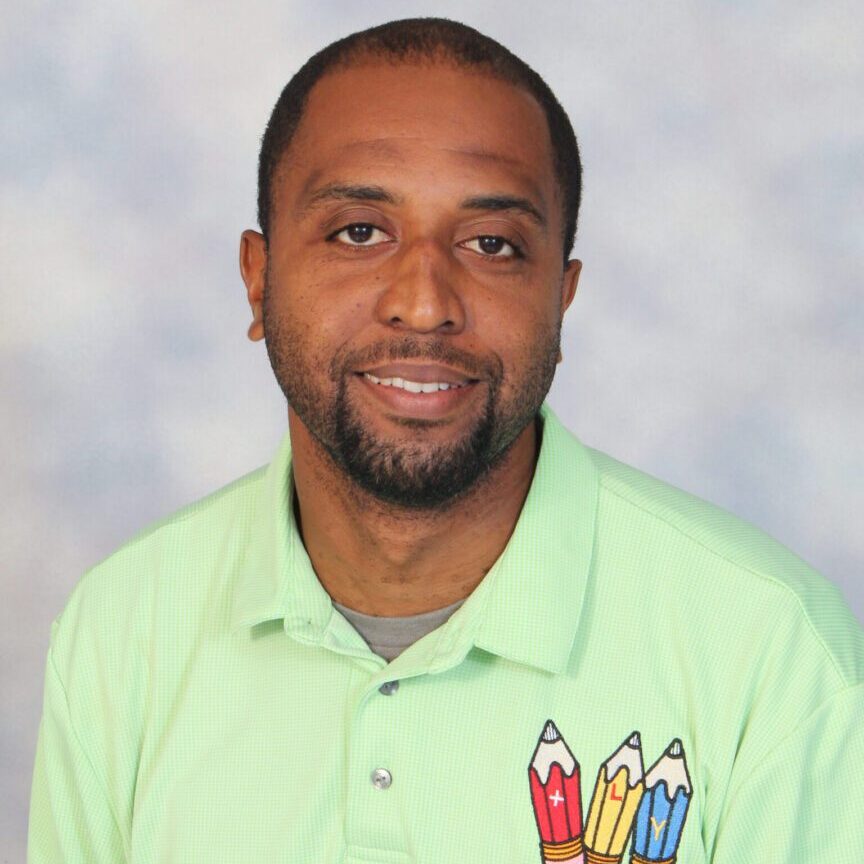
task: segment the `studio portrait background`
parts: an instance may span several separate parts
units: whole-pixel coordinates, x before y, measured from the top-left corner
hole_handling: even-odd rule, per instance
[[[861,362],[864,139],[862,13],[852,0],[752,2],[544,2],[542,14],[515,0],[400,2],[98,2],[17,3],[0,32],[4,130],[0,168],[2,315],[2,603],[0,609],[2,649],[0,862],[24,861],[28,799],[50,625],[83,572],[149,523],[268,461],[286,427],[284,403],[262,346],[245,340],[250,317],[236,261],[240,231],[255,223],[256,164],[260,135],[282,87],[308,56],[335,38],[398,16],[443,15],[476,26],[515,51],[547,79],[571,117],[583,154],[585,191],[574,255],[585,261],[580,288],[563,326],[563,359],[550,396],[553,408],[582,441],[734,512],[782,541],[837,584],[860,619],[864,618],[862,460],[864,371]]]

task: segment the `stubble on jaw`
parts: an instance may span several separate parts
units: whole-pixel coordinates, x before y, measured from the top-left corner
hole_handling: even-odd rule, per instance
[[[270,303],[271,283],[266,279],[263,307],[265,342],[272,370],[289,404],[337,472],[348,478],[347,492],[363,491],[381,504],[408,512],[444,512],[477,491],[500,463],[528,424],[534,421],[554,377],[560,341],[560,324],[545,336],[515,395],[502,406],[503,363],[497,354],[485,360],[455,348],[440,337],[419,338],[408,334],[351,351],[344,346],[331,357],[327,371],[331,395],[314,387],[316,366],[305,335],[294,331],[274,314]],[[410,359],[439,363],[457,368],[473,378],[480,379],[487,392],[483,407],[472,427],[457,440],[441,444],[428,444],[423,432],[435,423],[407,418],[403,425],[416,431],[416,440],[410,442],[386,440],[370,430],[351,401],[349,382],[357,370],[381,363]]]
[[[441,511],[454,504],[489,472],[505,451],[496,454],[491,447],[495,426],[494,407],[498,385],[490,381],[487,385],[487,395],[481,415],[467,434],[455,441],[434,446],[423,445],[424,427],[415,421],[402,424],[416,433],[417,441],[397,446],[372,434],[352,407],[347,389],[348,378],[344,376],[340,382],[336,405],[336,448],[329,453],[359,487],[383,503],[404,509],[419,511]],[[424,353],[424,359],[433,359]]]

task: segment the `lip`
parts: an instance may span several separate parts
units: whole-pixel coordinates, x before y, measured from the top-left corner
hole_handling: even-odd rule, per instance
[[[421,420],[429,422],[447,422],[475,397],[479,383],[476,379],[468,379],[463,376],[454,376],[452,372],[448,378],[443,375],[442,367],[412,367],[401,365],[382,366],[380,377],[401,377],[420,383],[440,382],[461,385],[429,393],[413,393],[402,388],[378,384],[368,378],[365,373],[359,372],[354,377],[364,393],[372,400],[385,410],[386,415],[405,420]],[[435,374],[425,379],[415,377],[417,368],[434,369]],[[378,371],[369,370],[370,374],[379,377]],[[404,373],[390,375],[391,370]]]
[[[401,378],[420,383],[427,383],[438,382],[450,384],[463,385],[476,382],[478,379],[472,377],[450,367],[434,364],[413,364],[400,363],[396,364],[388,364],[361,370],[357,374],[361,376],[366,373],[373,375],[377,378]]]

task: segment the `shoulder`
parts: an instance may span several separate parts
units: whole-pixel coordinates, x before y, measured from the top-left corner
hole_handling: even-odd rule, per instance
[[[261,466],[205,496],[185,506],[164,518],[145,527],[102,562],[92,569],[96,571],[127,556],[145,552],[149,549],[167,541],[173,535],[186,533],[191,537],[202,530],[209,531],[213,526],[242,517],[254,503],[257,491],[268,466]]]
[[[227,485],[144,529],[83,575],[73,590],[63,611],[54,623],[52,641],[55,657],[62,659],[81,647],[81,630],[87,630],[87,640],[127,644],[149,627],[157,614],[166,619],[195,616],[197,606],[217,590],[221,578],[227,579],[233,562],[244,553],[255,517],[255,510],[266,467],[262,467],[239,478]]]
[[[836,587],[787,548],[756,527],[714,505],[591,448],[586,448],[598,472],[600,528],[611,526],[612,541],[637,546],[662,564],[669,583],[679,590],[684,579],[687,587],[716,603],[718,616],[728,609],[739,615],[775,616],[779,628],[782,619],[804,627],[846,686],[864,681],[864,633]]]

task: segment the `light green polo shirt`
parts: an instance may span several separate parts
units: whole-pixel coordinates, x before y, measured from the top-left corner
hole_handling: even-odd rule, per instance
[[[858,862],[864,852],[864,636],[835,589],[777,543],[734,517],[579,444],[544,407],[542,446],[532,486],[509,544],[483,581],[451,618],[387,665],[334,608],[316,577],[292,519],[291,448],[287,435],[273,462],[144,532],[83,577],[53,627],[32,796],[29,855],[30,864],[168,864],[336,864],[501,864],[505,862],[678,860],[683,863]]]

